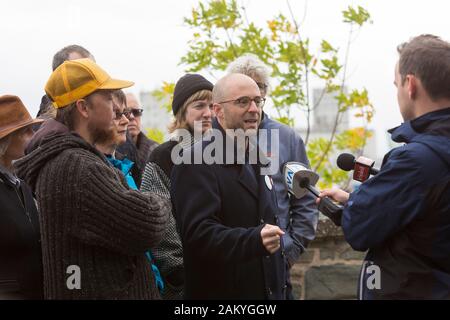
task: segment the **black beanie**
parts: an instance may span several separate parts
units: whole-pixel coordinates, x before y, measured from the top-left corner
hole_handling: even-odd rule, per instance
[[[176,115],[179,110],[183,105],[188,98],[195,93],[202,90],[208,90],[212,91],[213,87],[213,84],[202,76],[198,74],[186,74],[178,80],[175,86],[174,91],[172,106],[173,114]]]

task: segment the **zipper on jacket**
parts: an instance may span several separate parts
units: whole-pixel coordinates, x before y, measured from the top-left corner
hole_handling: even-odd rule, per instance
[[[34,233],[35,232],[36,232],[30,215],[26,208],[25,201],[25,196],[21,190],[20,191],[22,194],[23,198],[21,198],[18,190],[20,187],[20,181],[19,181],[15,184],[14,189],[18,197],[22,207],[24,210],[26,217],[27,215],[28,220],[30,223]]]

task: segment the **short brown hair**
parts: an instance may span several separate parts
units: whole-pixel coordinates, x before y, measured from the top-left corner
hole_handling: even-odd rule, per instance
[[[174,121],[170,124],[168,129],[170,133],[172,133],[177,129],[185,129],[189,130],[190,129],[186,121],[186,114],[187,106],[191,103],[195,101],[202,100],[211,100],[212,98],[212,92],[209,90],[200,90],[195,93],[188,98],[184,103],[178,112],[176,113]]]
[[[431,99],[435,101],[442,98],[450,99],[450,44],[438,37],[433,35],[420,35],[403,44],[399,45],[397,49],[400,55],[399,62],[399,71],[403,84],[407,75],[413,75],[419,78]]]
[[[59,107],[56,111],[56,115],[55,120],[61,123],[67,127],[71,131],[75,129],[74,111],[76,110],[76,105],[77,101],[75,101],[67,106],[60,108]]]
[[[83,57],[85,58],[89,58],[94,61],[95,61],[95,59],[91,53],[86,49],[83,47],[79,45],[70,45],[65,47],[60,50],[54,55],[52,63],[52,67],[53,71],[65,61],[68,60],[70,54],[74,52],[78,53],[79,54]]]
[[[120,89],[116,90],[113,90],[112,93],[113,97],[117,98],[117,99],[123,106],[124,104],[126,109],[127,108],[127,104],[126,97],[125,93]]]

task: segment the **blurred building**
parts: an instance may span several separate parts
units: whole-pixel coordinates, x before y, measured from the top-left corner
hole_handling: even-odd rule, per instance
[[[315,88],[313,91],[313,118],[312,127],[314,132],[318,133],[322,132],[325,133],[330,132],[334,126],[335,121],[338,111],[337,102],[334,94],[326,93],[324,89],[320,88]],[[348,112],[342,114],[342,118],[338,127],[338,131],[346,130],[350,128],[349,123],[349,116]]]
[[[170,123],[172,118],[172,114],[168,112],[166,108],[163,107],[166,101],[160,101],[155,98],[150,91],[140,91],[139,95],[142,106],[144,110],[142,121],[142,127],[145,132],[145,129],[157,129],[163,132],[167,140],[168,138],[168,126]]]
[[[328,140],[333,129],[338,111],[338,105],[335,94],[326,93],[324,89],[320,88],[315,88],[313,91],[313,107],[309,140],[322,137]],[[376,161],[376,166],[380,167],[383,156],[377,153],[376,134],[375,130],[370,130],[372,136],[367,141],[362,154],[366,157],[370,158]],[[350,120],[351,116],[349,112],[341,113],[341,119],[337,128],[337,134],[351,128]],[[303,139],[305,139],[307,133],[305,127],[297,129]],[[342,152],[339,152],[330,156],[332,164],[337,158],[337,156]]]

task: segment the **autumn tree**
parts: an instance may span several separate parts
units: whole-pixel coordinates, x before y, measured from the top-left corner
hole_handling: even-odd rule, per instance
[[[192,37],[188,44],[187,53],[179,59],[186,72],[194,72],[207,73],[214,76],[219,71],[225,70],[229,63],[245,53],[253,53],[272,69],[271,80],[272,88],[269,94],[278,121],[294,127],[298,119],[294,115],[298,109],[305,114],[306,132],[303,138],[307,147],[307,151],[313,170],[321,175],[320,186],[324,187],[333,184],[344,184],[348,179],[348,174],[336,168],[335,164],[330,162],[330,155],[337,152],[348,151],[356,154],[360,153],[370,135],[366,125],[372,120],[374,109],[371,103],[366,88],[346,90],[348,56],[355,32],[370,20],[370,14],[362,7],[355,8],[350,6],[342,12],[343,21],[349,28],[348,39],[343,52],[329,40],[321,39],[319,48],[311,48],[310,39],[300,28],[289,2],[287,0],[288,15],[280,13],[261,27],[248,19],[249,15],[245,7],[239,6],[235,0],[210,0],[200,2],[184,20],[185,25],[192,30]],[[333,127],[327,138],[310,139],[311,125],[311,114],[321,101],[312,101],[311,92],[311,83],[313,79],[323,87],[322,98],[325,93],[334,95],[337,102],[337,111]],[[344,114],[351,110],[356,110],[356,117],[362,118],[365,125],[340,132],[338,128]],[[173,94],[174,83],[164,82],[162,88],[154,92],[155,96],[162,99]]]

